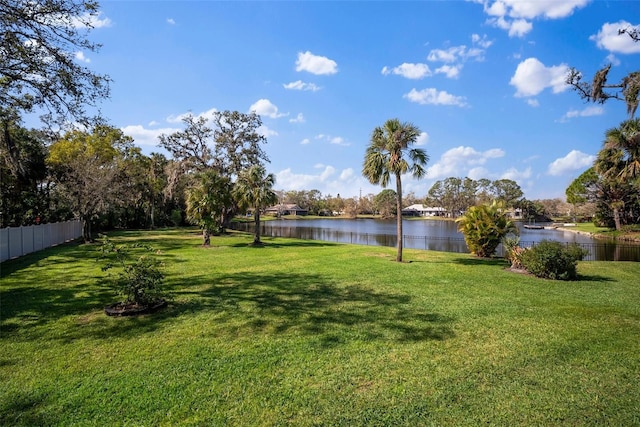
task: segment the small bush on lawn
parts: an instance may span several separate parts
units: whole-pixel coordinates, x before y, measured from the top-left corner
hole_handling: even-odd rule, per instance
[[[157,259],[144,255],[136,256],[132,254],[133,248],[142,248],[147,251],[152,252],[151,248],[136,244],[130,245],[116,245],[106,236],[101,236],[101,246],[102,260],[106,261],[101,270],[105,271],[115,268],[120,268],[117,277],[113,278],[113,286],[117,294],[124,298],[123,304],[135,304],[139,306],[149,306],[161,300],[164,295],[162,288],[164,276],[161,270],[162,264]]]
[[[554,241],[543,240],[535,246],[521,253],[521,263],[528,272],[538,277],[559,280],[573,280],[577,279],[577,261],[582,260],[588,252],[574,243],[569,245]]]

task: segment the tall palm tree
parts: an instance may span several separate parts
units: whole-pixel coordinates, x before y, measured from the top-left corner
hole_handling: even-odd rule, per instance
[[[253,208],[254,212],[255,230],[253,245],[261,245],[260,234],[260,214],[261,210],[277,202],[278,198],[273,189],[275,182],[275,176],[272,174],[266,174],[265,168],[261,165],[255,165],[240,174],[234,188],[234,195],[239,205],[244,208]]]
[[[604,147],[606,149],[619,151],[620,159],[624,164],[618,173],[620,178],[632,181],[640,177],[640,118],[625,121],[617,128],[613,128],[607,131]]]
[[[640,189],[640,118],[624,121],[618,128],[613,128],[607,131],[603,149],[599,152],[594,165],[596,170],[602,177],[611,190],[609,194],[613,197],[609,205],[612,209],[615,226],[618,231],[621,227],[621,214],[624,210],[624,195],[626,187],[630,186]]]
[[[421,131],[414,125],[408,122],[402,123],[397,119],[390,119],[385,122],[384,126],[375,128],[372,134],[370,143],[366,150],[362,173],[372,184],[379,184],[386,188],[392,175],[395,177],[396,185],[397,245],[397,254],[396,261],[402,262],[402,189],[401,176],[409,172],[416,178],[422,178],[426,173],[425,167],[429,158],[424,150],[410,147],[417,141]],[[402,157],[406,154],[408,158]]]

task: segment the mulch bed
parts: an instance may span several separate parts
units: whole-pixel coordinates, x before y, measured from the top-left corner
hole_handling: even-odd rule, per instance
[[[167,301],[163,299],[152,304],[146,305],[141,305],[134,303],[125,303],[119,302],[105,307],[104,311],[109,316],[132,316],[152,313],[161,309],[167,306]]]

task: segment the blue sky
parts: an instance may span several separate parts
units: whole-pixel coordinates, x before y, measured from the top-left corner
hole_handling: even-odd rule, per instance
[[[597,68],[612,62],[611,80],[616,82],[630,71],[640,70],[640,44],[616,33],[619,27],[640,25],[640,1],[571,0],[567,1],[476,0],[472,1],[377,2],[357,1],[258,2],[178,1],[105,1],[91,38],[104,46],[98,53],[82,52],[76,56],[95,71],[112,76],[112,96],[102,104],[103,113],[113,125],[122,128],[146,153],[159,152],[157,135],[178,131],[183,114],[205,115],[216,110],[255,111],[262,115],[270,163],[266,168],[277,176],[277,190],[319,190],[325,195],[348,197],[382,191],[361,176],[362,159],[373,129],[393,117],[416,124],[423,133],[419,142],[430,157],[427,177],[419,181],[404,177],[404,190],[422,198],[434,182],[451,176],[516,180],[529,199],[563,197],[568,184],[589,166],[602,144],[604,132],[627,118],[624,104],[615,100],[603,105],[586,104],[563,84],[568,66],[578,67],[590,79]]]

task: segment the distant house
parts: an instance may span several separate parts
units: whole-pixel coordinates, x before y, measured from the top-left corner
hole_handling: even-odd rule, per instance
[[[426,207],[421,204],[414,204],[402,210],[402,216],[419,216],[424,217],[445,216],[446,212],[445,208],[439,207]]]
[[[274,206],[270,207],[265,210],[265,214],[269,215],[278,216],[288,215],[297,216],[304,216],[308,214],[308,210],[300,208],[297,204],[279,204]]]
[[[510,209],[505,212],[506,216],[511,219],[521,219],[523,218],[523,214],[522,209],[518,208],[514,208],[516,209]]]

